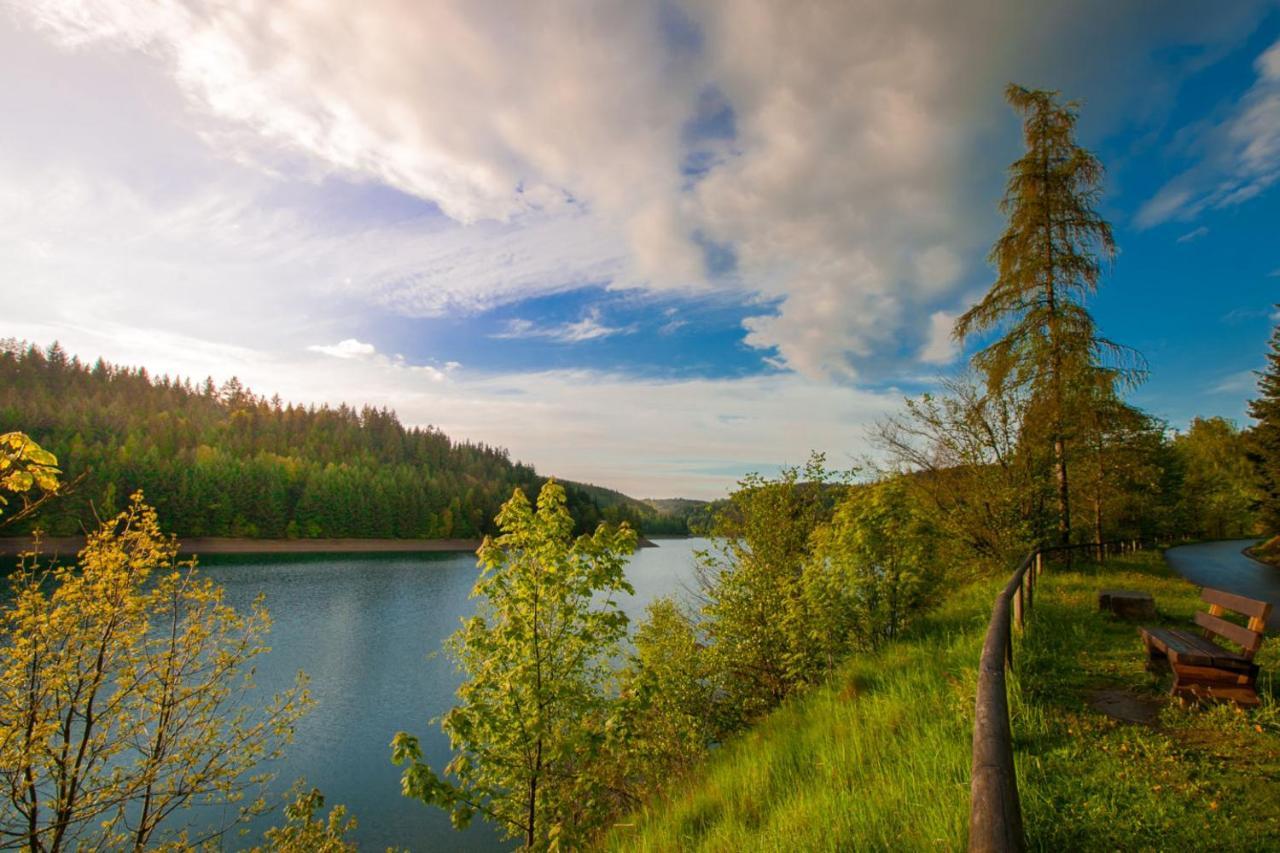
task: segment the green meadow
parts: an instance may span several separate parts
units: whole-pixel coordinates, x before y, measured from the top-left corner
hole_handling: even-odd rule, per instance
[[[1158,552],[1111,558],[1104,566],[1087,564],[1045,571],[1026,632],[1016,638],[1010,693],[1019,783],[1029,844],[1039,850],[1081,850],[1124,849],[1264,849],[1280,847],[1280,721],[1274,677],[1280,650],[1272,639],[1260,651],[1262,707],[1244,714],[1229,706],[1187,709],[1167,700],[1168,674],[1148,673],[1136,627],[1096,612],[1096,590],[1110,586],[1147,590],[1155,596],[1162,621],[1186,622],[1197,608],[1198,590],[1168,570]],[[910,636],[878,653],[849,660],[826,684],[793,699],[717,750],[699,767],[614,828],[603,845],[612,850],[959,849],[966,845],[968,782],[976,664],[999,577],[968,585],[918,624]],[[1098,697],[1119,694],[1155,712],[1149,723],[1120,722],[1093,709]]]

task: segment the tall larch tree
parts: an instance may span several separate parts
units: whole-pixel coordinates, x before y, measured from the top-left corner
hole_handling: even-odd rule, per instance
[[[1000,209],[1009,223],[989,255],[998,277],[982,300],[958,319],[954,335],[961,343],[984,332],[998,330],[1003,334],[975,355],[974,360],[992,390],[1024,385],[1032,391],[1032,423],[1042,426],[1051,454],[1056,497],[1059,540],[1065,544],[1070,540],[1071,517],[1068,445],[1072,431],[1069,415],[1077,388],[1094,388],[1100,363],[1110,358],[1119,363],[1125,359],[1124,349],[1100,337],[1084,302],[1097,289],[1104,261],[1113,258],[1115,249],[1111,226],[1096,212],[1104,170],[1096,156],[1076,143],[1077,104],[1061,101],[1058,92],[1028,89],[1012,84],[1006,89],[1006,100],[1022,117],[1026,152],[1012,164]],[[1126,369],[1111,368],[1117,379],[1131,375]]]

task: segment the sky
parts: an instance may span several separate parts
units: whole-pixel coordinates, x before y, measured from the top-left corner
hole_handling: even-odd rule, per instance
[[[868,426],[966,363],[951,324],[993,280],[986,256],[1002,225],[997,203],[1021,142],[1018,119],[1002,100],[1006,83],[1054,89],[1080,102],[1079,138],[1108,168],[1100,211],[1114,225],[1119,251],[1090,306],[1104,334],[1145,354],[1151,376],[1131,400],[1180,429],[1195,415],[1225,415],[1242,424],[1280,297],[1280,1],[1194,2],[863,0],[717,0],[502,2],[483,0],[226,0],[0,0],[0,334],[194,379],[238,377],[259,393],[301,402],[388,405],[408,423],[503,447],[543,472],[647,496],[720,497],[743,474],[802,462],[812,448],[842,468],[870,453]]]

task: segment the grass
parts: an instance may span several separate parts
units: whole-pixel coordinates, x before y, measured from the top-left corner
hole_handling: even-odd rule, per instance
[[[1133,626],[1096,613],[1096,592],[1104,586],[1152,591],[1164,620],[1185,623],[1196,609],[1197,589],[1171,574],[1156,553],[1113,558],[1105,568],[1049,569],[1042,580],[1031,625],[1015,643],[1018,667],[1009,686],[1024,819],[1032,849],[1280,849],[1280,714],[1273,674],[1280,668],[1280,641],[1273,639],[1261,651],[1263,708],[1243,714],[1225,706],[1205,712],[1167,705],[1150,726],[1117,722],[1093,710],[1089,702],[1098,690],[1123,690],[1141,699],[1162,700],[1169,681],[1145,672],[1142,648]],[[904,640],[877,654],[850,660],[826,684],[788,703],[710,756],[705,764],[614,829],[603,845],[612,850],[884,850],[962,849],[967,835],[969,761],[976,665],[993,598],[1003,579],[991,579],[960,590]]]

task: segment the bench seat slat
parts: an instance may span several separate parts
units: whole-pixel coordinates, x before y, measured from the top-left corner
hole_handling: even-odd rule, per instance
[[[1146,628],[1142,632],[1144,637],[1149,639],[1156,648],[1168,655],[1171,660],[1194,666],[1216,666],[1234,669],[1246,669],[1251,662],[1242,655],[1223,648],[1196,634],[1179,629]]]
[[[1260,645],[1262,636],[1259,632],[1253,631],[1217,616],[1202,612],[1196,612],[1195,617],[1196,624],[1209,631],[1242,647],[1244,656],[1251,658]]]

